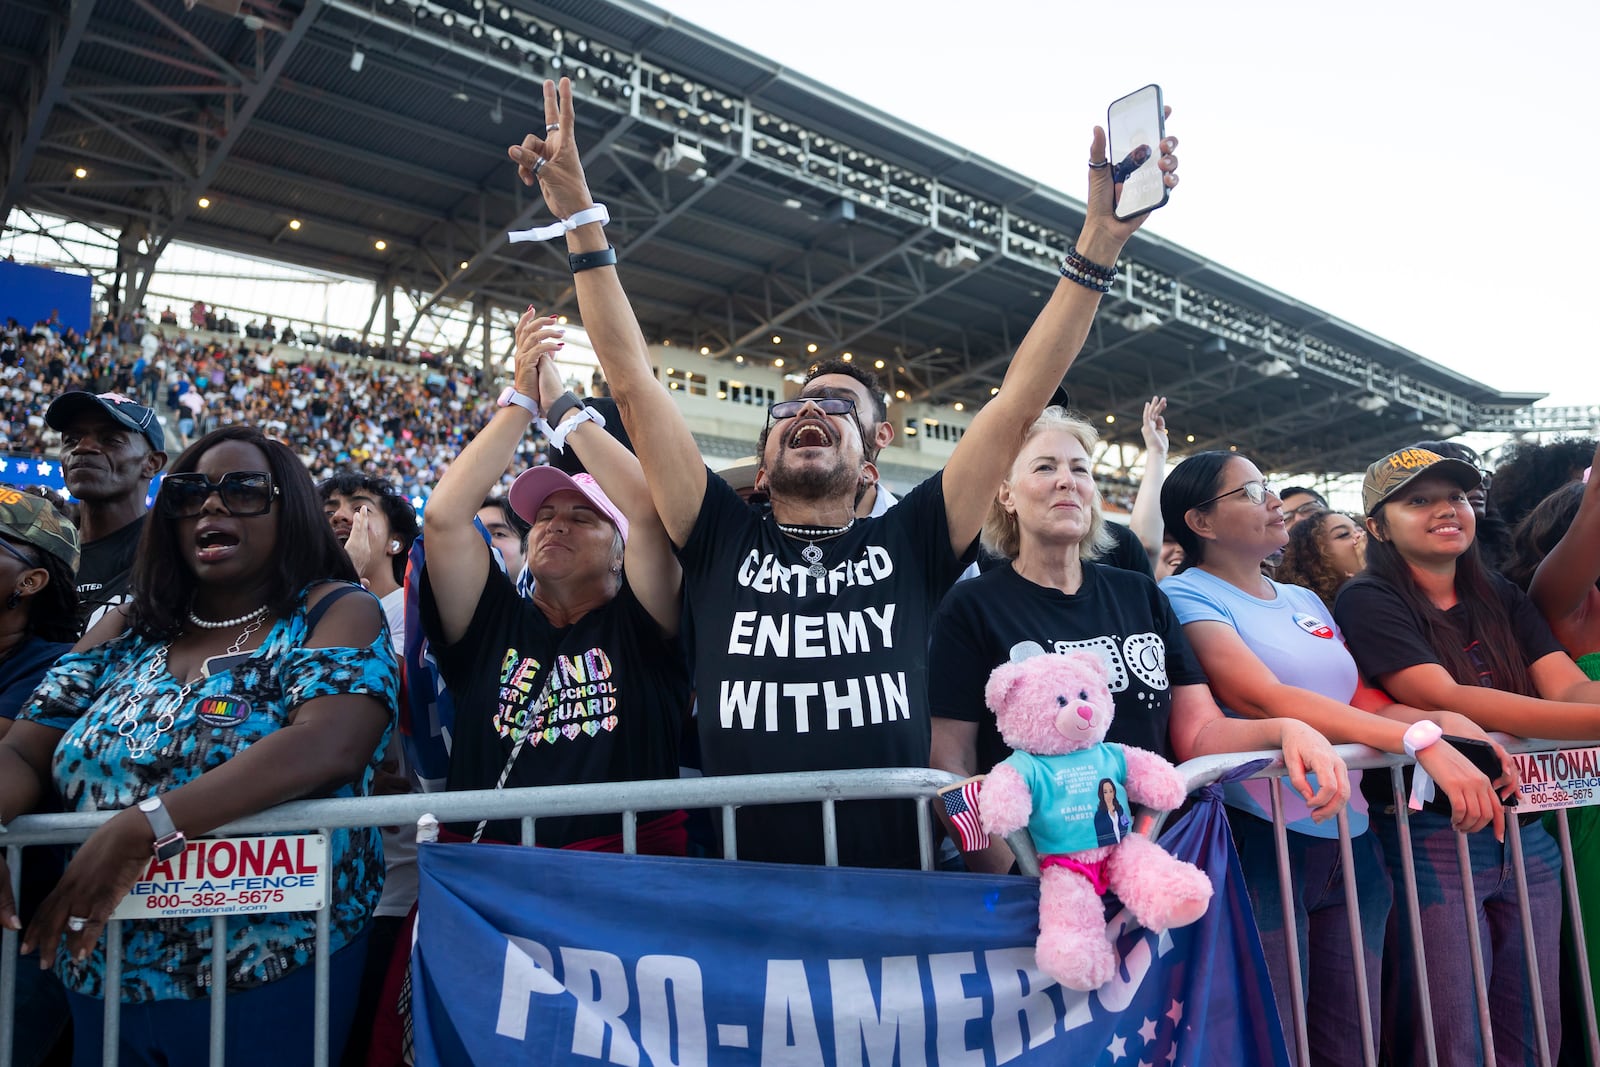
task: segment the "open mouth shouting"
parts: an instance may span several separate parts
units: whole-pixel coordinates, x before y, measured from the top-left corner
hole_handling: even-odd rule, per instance
[[[797,420],[797,424],[786,441],[786,447],[791,448],[827,447],[832,445],[835,439],[826,423],[815,419]]]
[[[240,544],[240,539],[236,532],[219,524],[202,524],[195,531],[196,558],[202,563],[216,563],[231,557],[237,550]]]

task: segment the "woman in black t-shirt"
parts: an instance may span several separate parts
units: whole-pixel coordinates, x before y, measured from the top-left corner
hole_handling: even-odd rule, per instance
[[[1349,797],[1345,767],[1321,735],[1301,722],[1277,719],[1245,720],[1224,718],[1168,604],[1150,577],[1089,562],[1109,544],[1089,456],[1099,437],[1091,425],[1052,406],[1033,424],[982,530],[986,547],[1011,561],[952,589],[936,614],[928,657],[933,767],[966,776],[986,772],[1008,754],[982,693],[992,669],[1010,658],[1014,645],[1033,641],[1049,651],[1095,650],[1108,661],[1116,713],[1106,739],[1181,760],[1206,754],[1282,748],[1292,782],[1318,816],[1332,817]],[[984,852],[968,854],[969,867],[991,871],[1009,870],[1013,858],[1003,841],[994,841]],[[1316,772],[1321,789],[1311,790],[1305,773]]]
[[[1453,710],[1486,729],[1544,738],[1588,739],[1600,734],[1600,683],[1586,680],[1524,593],[1482,564],[1475,541],[1476,520],[1468,495],[1481,478],[1474,466],[1417,447],[1387,455],[1368,469],[1363,489],[1368,531],[1367,571],[1344,586],[1335,603],[1335,616],[1362,673],[1403,704],[1426,710]],[[1434,1033],[1440,1063],[1483,1063],[1486,1056],[1478,1025],[1456,840],[1447,816],[1420,810],[1409,815]],[[1496,1058],[1503,1065],[1537,1061],[1531,987],[1526,977],[1522,929],[1511,866],[1510,845],[1481,832],[1468,835]],[[1560,856],[1555,842],[1536,820],[1521,826],[1523,865],[1550,1050],[1559,1049]],[[1382,1016],[1398,1061],[1421,1061],[1425,1044],[1417,1004],[1421,994],[1410,966],[1400,966]],[[1371,813],[1398,886],[1402,859],[1392,793],[1380,787],[1371,797]],[[1423,750],[1439,739],[1434,735],[1408,740],[1408,751]],[[1410,946],[1385,954],[1396,960],[1411,960]]]

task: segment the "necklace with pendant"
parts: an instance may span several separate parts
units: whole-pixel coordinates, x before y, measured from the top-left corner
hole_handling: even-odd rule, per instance
[[[171,640],[157,648],[140,673],[125,705],[106,722],[123,737],[130,755],[141,760],[153,750],[161,739],[174,725],[195,684],[206,677],[184,682],[175,696],[152,695],[166,669]],[[249,624],[227,649],[225,655],[235,655],[241,652],[248,639],[261,628],[267,610],[263,608],[239,620],[227,620],[230,625],[249,618]],[[140,731],[147,718],[147,711],[155,713],[154,731],[146,733]]]
[[[802,558],[809,565],[808,572],[815,580],[826,577],[827,571],[822,564],[824,550],[815,542],[841,536],[853,527],[856,518],[852,518],[842,526],[834,527],[823,527],[792,525],[776,523],[777,528],[786,535],[806,540],[807,544],[801,551]]]

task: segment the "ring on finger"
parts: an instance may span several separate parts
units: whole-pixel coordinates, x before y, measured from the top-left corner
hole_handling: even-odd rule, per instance
[[[550,123],[545,127],[546,133],[556,131],[560,129],[560,123]]]
[[[1093,170],[1101,170],[1110,167],[1109,159],[1098,163],[1091,160],[1088,164],[1089,168]]]
[[[88,919],[75,916],[69,916],[66,924],[69,931],[74,932],[82,932],[88,924]]]
[[[535,161],[530,169],[531,174],[537,175],[547,162],[546,158],[540,157],[535,160]]]

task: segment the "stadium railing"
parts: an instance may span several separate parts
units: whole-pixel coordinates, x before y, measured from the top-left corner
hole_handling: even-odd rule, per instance
[[[921,867],[931,871],[935,862],[934,803],[938,790],[960,779],[932,769],[886,769],[724,777],[297,801],[217,829],[210,836],[330,831],[337,828],[412,824],[426,812],[444,823],[519,819],[522,845],[534,844],[537,819],[589,814],[621,814],[624,852],[635,852],[639,813],[678,809],[720,811],[725,858],[737,858],[736,811],[741,806],[820,801],[826,863],[837,865],[837,802],[868,799],[915,799]],[[1179,767],[1191,797],[1240,766],[1263,761],[1252,777],[1272,778],[1273,819],[1291,984],[1299,985],[1301,970],[1290,890],[1287,830],[1281,797],[1282,753],[1258,752],[1200,757]],[[1336,748],[1352,770],[1388,769],[1392,777],[1404,864],[1399,905],[1411,923],[1412,964],[1426,988],[1426,961],[1422,958],[1417,888],[1401,774],[1413,761],[1355,744]],[[116,813],[23,816],[0,828],[15,892],[19,889],[23,846],[80,843]],[[1527,884],[1521,872],[1520,822],[1508,817],[1506,831],[1517,869],[1517,892],[1543,1064],[1553,1064],[1559,1049],[1550,1049],[1539,999],[1536,947],[1529,932]],[[1473,976],[1487,1062],[1494,1061],[1482,951],[1475,916],[1466,834],[1458,834]],[[316,913],[314,1062],[321,1067],[328,1063],[329,909]],[[0,1067],[10,1067],[20,934],[6,929],[0,937]],[[1600,1053],[1581,915],[1569,907],[1589,1061],[1600,1064]],[[1364,970],[1355,969],[1365,1063],[1377,1064],[1376,1022],[1368,1014]],[[1577,900],[1572,848],[1565,810],[1555,811],[1567,900]],[[108,922],[105,988],[120,987],[122,923]],[[1347,901],[1357,900],[1348,817],[1342,811],[1337,819]],[[211,1063],[222,1065],[227,997],[211,1000]],[[1299,1063],[1309,1064],[1304,1004],[1294,996],[1292,1026]],[[1037,858],[1024,830],[1009,840],[1023,873],[1038,875]],[[106,1064],[115,1064],[119,1018],[118,1001],[106,1001]],[[1505,745],[1511,752],[1546,752],[1559,748],[1587,747],[1588,743],[1521,741]],[[1349,922],[1353,960],[1363,958],[1359,909],[1350,907]],[[1142,810],[1135,826],[1157,836],[1167,815]],[[1438,1064],[1426,999],[1422,1002],[1429,1064]],[[213,988],[226,988],[225,955],[213,958]],[[213,917],[213,939],[224,939],[227,919]]]

